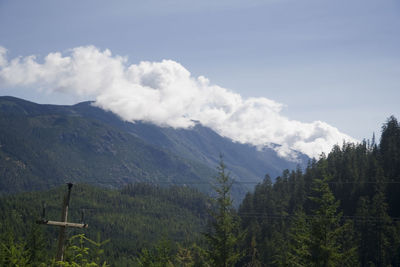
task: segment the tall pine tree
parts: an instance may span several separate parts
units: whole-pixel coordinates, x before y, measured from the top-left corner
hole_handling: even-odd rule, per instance
[[[315,179],[309,199],[312,213],[307,215],[300,209],[296,214],[289,233],[291,242],[289,254],[289,261],[291,266],[313,266],[318,267],[322,266],[327,267],[332,266],[353,266],[357,263],[354,260],[356,251],[353,243],[342,237],[347,233],[352,232],[350,225],[342,223],[342,214],[338,212],[339,202],[335,198],[328,185],[328,177],[322,179]]]
[[[241,254],[238,249],[239,242],[241,238],[239,234],[239,226],[238,217],[235,215],[230,194],[230,191],[233,183],[226,171],[226,167],[221,156],[219,166],[217,167],[218,173],[215,186],[216,196],[214,199],[214,206],[210,213],[212,220],[209,232],[205,234],[205,236],[209,246],[207,252],[210,261],[213,266],[223,267],[234,266],[241,256]]]

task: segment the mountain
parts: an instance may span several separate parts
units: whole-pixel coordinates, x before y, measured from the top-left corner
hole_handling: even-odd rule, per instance
[[[207,191],[220,155],[224,154],[224,160],[233,178],[239,182],[234,188],[234,194],[242,195],[256,183],[261,181],[266,173],[274,177],[286,169],[294,169],[299,163],[302,167],[309,158],[304,155],[299,155],[299,162],[292,162],[279,157],[273,149],[267,148],[260,150],[253,146],[234,142],[199,124],[191,129],[181,129],[165,128],[142,122],[131,123],[123,121],[116,115],[96,107],[89,102],[84,102],[72,106],[42,105],[11,97],[0,97],[0,193],[36,190],[52,187],[68,181],[77,182],[86,182],[109,187],[120,187],[125,184],[139,181],[163,184],[181,184],[192,185]]]

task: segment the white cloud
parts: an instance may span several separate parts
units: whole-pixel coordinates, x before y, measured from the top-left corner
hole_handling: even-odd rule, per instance
[[[95,99],[95,105],[118,114],[123,120],[132,121],[142,120],[163,126],[178,128],[187,128],[194,125],[193,119],[223,135],[241,143],[248,143],[258,146],[265,146],[271,143],[280,144],[276,149],[281,156],[289,157],[293,154],[291,150],[297,150],[311,156],[318,157],[321,152],[329,152],[333,145],[342,143],[344,139],[348,141],[356,141],[352,138],[342,133],[338,129],[320,121],[307,123],[291,120],[281,115],[282,104],[266,98],[243,98],[238,94],[209,82],[204,76],[192,77],[190,72],[177,62],[170,60],[164,60],[160,62],[145,62],[129,65],[126,58],[112,55],[109,50],[101,51],[93,46],[72,48],[66,55],[57,52],[48,54],[41,63],[33,56],[15,58],[9,61],[6,56],[6,49],[0,46],[0,83],[6,86],[35,86],[48,92],[61,92],[78,96],[83,99]]]

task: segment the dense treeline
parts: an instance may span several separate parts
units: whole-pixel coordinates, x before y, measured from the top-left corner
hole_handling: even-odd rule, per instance
[[[400,192],[400,126],[396,118],[390,117],[383,126],[380,144],[376,143],[374,139],[357,144],[345,143],[341,146],[335,146],[328,155],[322,154],[318,160],[312,160],[304,170],[285,171],[273,181],[268,175],[252,192],[247,194],[238,210],[234,209],[230,195],[232,184],[222,160],[218,168],[218,175],[215,180],[215,192],[210,199],[194,190],[183,187],[162,188],[147,184],[130,185],[119,191],[114,191],[82,186],[76,193],[74,206],[97,211],[88,215],[89,230],[86,237],[75,231],[71,243],[79,241],[75,246],[69,246],[68,263],[78,262],[79,266],[94,266],[106,262],[115,266],[314,266],[400,266],[400,209],[398,205]],[[52,256],[45,249],[53,248],[43,239],[50,240],[57,238],[54,230],[35,227],[26,227],[34,216],[31,212],[40,210],[40,202],[46,199],[54,210],[61,200],[55,201],[54,196],[61,196],[59,188],[56,193],[29,193],[1,198],[0,207],[5,214],[1,219],[1,235],[0,264],[9,263],[11,258],[25,260],[26,266]],[[91,253],[86,250],[84,242],[92,244]],[[76,214],[70,220],[79,220]],[[49,212],[49,216],[58,216],[53,213]],[[101,238],[94,238],[98,232]],[[100,247],[105,243],[104,252]]]
[[[174,186],[169,188],[165,188],[154,185],[142,183],[138,183],[133,185],[129,185],[120,190],[109,190],[102,188],[79,184],[73,187],[68,221],[73,222],[81,222],[81,211],[85,211],[84,222],[90,226],[87,230],[68,228],[68,235],[85,234],[85,238],[97,241],[108,240],[102,259],[116,266],[132,266],[136,256],[140,254],[143,249],[149,249],[158,244],[164,238],[172,251],[178,251],[178,243],[182,246],[189,246],[197,241],[206,224],[208,199],[205,195],[192,188]],[[66,187],[61,187],[50,191],[26,193],[0,197],[0,207],[2,214],[0,218],[0,266],[9,266],[1,261],[12,248],[20,251],[24,248],[27,254],[32,247],[42,261],[53,258],[56,250],[58,231],[57,227],[37,225],[34,222],[42,216],[42,203],[46,203],[46,220],[59,220],[60,216],[62,199],[66,191]]]
[[[400,205],[400,128],[396,118],[392,117],[383,125],[380,145],[376,144],[374,138],[369,142],[365,141],[359,144],[344,143],[341,147],[336,145],[328,156],[322,155],[318,161],[312,161],[305,170],[286,171],[272,183],[271,178],[266,176],[264,182],[256,186],[254,193],[248,193],[239,210],[243,229],[247,231],[247,237],[242,247],[247,250],[247,255],[242,262],[261,262],[270,266],[400,266]]]

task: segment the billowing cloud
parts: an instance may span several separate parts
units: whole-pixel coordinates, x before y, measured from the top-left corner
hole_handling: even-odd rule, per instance
[[[124,120],[133,122],[138,120],[150,122],[164,127],[185,128],[193,127],[196,121],[213,129],[220,134],[242,143],[248,143],[261,147],[279,143],[275,148],[281,156],[288,157],[293,155],[292,150],[297,150],[315,158],[322,152],[328,152],[334,145],[346,141],[356,141],[326,123],[319,121],[304,123],[289,119],[281,115],[282,104],[266,98],[245,98],[225,88],[211,84],[209,80],[203,76],[193,77],[187,69],[177,62],[170,60],[164,60],[160,62],[142,62],[130,65],[125,57],[113,56],[109,50],[102,51],[93,46],[75,47],[65,54],[57,52],[49,54],[40,61],[34,56],[20,57],[8,60],[6,56],[7,50],[0,46],[0,84],[4,86],[32,86],[50,92],[61,92],[87,99],[95,100],[95,105],[118,114]]]

